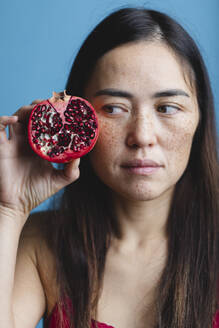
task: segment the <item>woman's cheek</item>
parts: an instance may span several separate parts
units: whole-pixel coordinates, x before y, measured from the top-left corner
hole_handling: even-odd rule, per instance
[[[99,136],[97,142],[95,146],[89,155],[91,164],[93,168],[97,175],[101,179],[106,183],[111,176],[114,171],[115,164],[118,158],[119,150],[121,147],[120,140],[118,137],[117,129],[115,128],[114,124],[110,124],[110,122],[105,123],[104,121],[100,121],[100,127]]]
[[[99,119],[99,124],[100,128],[99,135],[94,151],[96,153],[101,153],[101,155],[110,156],[111,156],[111,153],[116,153],[117,149],[118,151],[118,146],[122,140],[121,133],[122,129],[118,125],[113,122],[110,122],[110,120],[107,121],[103,119]]]
[[[183,173],[188,164],[191,151],[192,145],[193,140],[197,125],[192,121],[187,120],[182,126],[178,125],[176,129],[172,129],[167,135],[165,145],[163,146],[166,150],[166,159],[169,167],[175,167],[175,171],[179,174]]]

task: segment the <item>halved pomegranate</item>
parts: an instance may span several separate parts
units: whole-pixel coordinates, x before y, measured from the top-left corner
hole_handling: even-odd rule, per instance
[[[41,102],[34,107],[30,115],[28,126],[28,136],[29,142],[33,150],[41,157],[49,161],[57,163],[64,163],[83,156],[89,152],[94,146],[97,140],[98,134],[98,121],[93,107],[88,101],[80,97],[67,95],[65,91],[59,93],[53,92],[53,96],[49,99]]]

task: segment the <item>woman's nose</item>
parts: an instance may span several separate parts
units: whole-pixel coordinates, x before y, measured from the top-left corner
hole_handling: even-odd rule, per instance
[[[148,114],[150,115],[139,115],[132,119],[129,126],[126,143],[130,147],[140,148],[145,147],[152,147],[157,141],[156,128],[156,124],[155,119],[152,114]]]

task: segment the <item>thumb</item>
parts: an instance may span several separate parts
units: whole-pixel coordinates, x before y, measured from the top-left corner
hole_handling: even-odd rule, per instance
[[[54,167],[53,176],[53,182],[57,191],[61,189],[71,183],[78,179],[80,174],[79,168],[80,158],[79,158],[71,161],[66,164],[65,165],[64,169],[60,170],[61,169],[55,169]]]

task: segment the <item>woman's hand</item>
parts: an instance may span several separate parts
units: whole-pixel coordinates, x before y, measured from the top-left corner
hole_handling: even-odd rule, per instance
[[[79,159],[70,162],[66,164],[63,170],[56,170],[51,163],[42,159],[33,152],[28,142],[27,129],[28,120],[32,109],[41,100],[36,100],[31,105],[22,107],[12,116],[4,116],[0,117],[0,210],[8,210],[28,217],[29,212],[38,205],[64,187],[74,181],[79,177]],[[7,137],[5,129],[9,125],[9,136]]]

